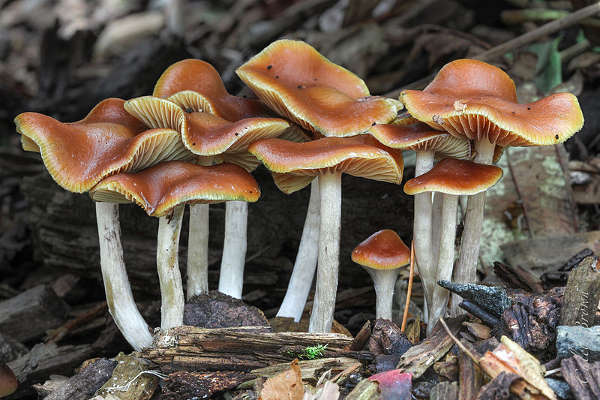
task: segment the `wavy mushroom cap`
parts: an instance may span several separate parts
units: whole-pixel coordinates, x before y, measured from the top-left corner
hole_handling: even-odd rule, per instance
[[[367,87],[361,79],[346,69],[331,62],[317,52],[314,48],[302,41],[278,40],[267,47],[236,70],[241,80],[252,89],[257,96],[272,109],[308,130],[320,133],[325,136],[352,136],[365,133],[373,123],[388,123],[396,117],[398,108],[402,106],[395,100],[370,95]]]
[[[369,129],[369,133],[380,142],[386,146],[403,150],[426,151],[435,151],[439,156],[443,157],[466,158],[470,156],[471,150],[470,142],[465,139],[451,136],[445,132],[434,130],[424,123],[418,122],[408,124],[379,124],[374,126]]]
[[[384,270],[395,269],[410,264],[410,250],[394,230],[384,229],[375,233],[358,245],[352,252],[352,261],[360,265],[371,268]]]
[[[412,116],[436,129],[444,130],[456,136],[466,137],[473,140],[479,140],[487,137],[491,142],[501,146],[518,146],[545,145],[561,143],[580,130],[583,124],[583,116],[576,97],[569,93],[557,93],[529,104],[518,104],[515,86],[511,78],[499,68],[477,60],[463,59],[450,62],[441,69],[435,78],[423,91],[407,90],[402,92],[401,99],[407,110]]]
[[[428,191],[457,195],[473,195],[486,190],[497,183],[501,179],[503,172],[501,168],[493,165],[479,164],[471,161],[448,158],[440,161],[428,172],[412,179],[406,182],[404,188],[405,193],[412,195]]]
[[[103,180],[90,191],[90,195],[93,200],[120,203],[126,203],[133,202],[144,209],[148,215],[158,217],[168,214],[174,207],[186,203],[214,203],[232,200],[254,202],[260,197],[260,190],[257,183],[253,177],[241,167],[230,164],[222,164],[208,167],[179,161],[163,162],[137,173],[125,173],[111,176]]]
[[[352,138],[324,138],[308,142],[300,143],[292,142],[280,139],[269,139],[261,140],[250,145],[248,151],[261,161],[272,173],[276,185],[285,193],[292,193],[305,187],[317,176],[328,173],[345,173],[355,176],[392,183],[401,184],[403,169],[403,162],[401,151],[387,151],[380,147],[367,143],[368,138],[350,137]]]
[[[227,120],[234,121],[245,118],[265,115],[266,109],[258,100],[234,96],[228,93],[219,74],[211,64],[198,59],[186,59],[173,64],[164,71],[154,88],[153,96],[161,98],[167,98],[186,110],[209,112]]]
[[[183,145],[179,132],[168,129],[153,129],[140,132],[141,123],[130,116],[125,114],[123,119],[108,118],[109,122],[103,122],[98,113],[108,111],[104,106],[96,107],[85,119],[72,123],[63,123],[43,114],[29,112],[18,115],[15,119],[18,134],[19,133],[38,148],[45,166],[55,181],[66,190],[79,193],[87,191],[105,177],[119,172],[139,170],[167,160],[190,159],[194,156]],[[123,120],[128,124],[114,123]],[[107,113],[115,118],[116,114]]]

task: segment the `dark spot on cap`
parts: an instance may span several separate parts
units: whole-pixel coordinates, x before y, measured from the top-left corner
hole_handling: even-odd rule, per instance
[[[515,115],[515,112],[513,111],[510,112],[514,115]]]
[[[242,95],[243,98],[247,98],[247,95]]]
[[[313,81],[317,81],[318,79],[317,78],[313,78]]]
[[[302,85],[298,85],[297,87],[298,89],[302,89],[304,87]]]
[[[268,70],[272,69],[272,65],[268,65],[267,68]]]
[[[372,126],[374,126],[378,123],[374,122],[373,121]]]
[[[239,133],[237,132],[235,132],[235,136],[239,136]]]
[[[276,75],[275,78],[278,79],[279,79],[279,75]]]
[[[191,144],[195,146],[197,144],[194,142]]]
[[[185,110],[186,113],[192,113],[193,111],[193,109],[189,107],[188,106]]]
[[[531,107],[527,107],[527,110],[531,110]]]
[[[556,141],[557,140],[559,139],[559,135],[557,133],[555,136]]]

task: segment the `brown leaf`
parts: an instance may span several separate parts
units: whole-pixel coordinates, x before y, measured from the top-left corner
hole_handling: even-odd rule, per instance
[[[264,384],[259,396],[259,400],[302,400],[304,395],[304,391],[300,369],[298,365],[298,361],[296,358],[290,365],[290,369],[282,372],[268,379]]]

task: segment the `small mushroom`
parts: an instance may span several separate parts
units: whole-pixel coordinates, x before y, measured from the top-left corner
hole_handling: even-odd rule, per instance
[[[18,386],[18,382],[16,377],[14,373],[9,366],[3,363],[4,364],[0,364],[0,398],[8,396],[12,394],[17,390]]]
[[[184,208],[184,204],[203,203],[208,204],[232,200],[247,201],[257,201],[260,195],[260,191],[256,182],[252,176],[239,166],[228,164],[205,167],[185,162],[173,161],[159,164],[137,173],[127,173],[114,175],[106,178],[90,191],[91,198],[98,202],[127,203],[133,202],[141,207],[151,216],[159,217],[159,225],[157,243],[157,266],[162,299],[161,314],[161,328],[166,329],[182,325],[184,308],[185,303],[178,259],[179,238]]]
[[[256,156],[272,173],[276,185],[285,193],[292,193],[305,187],[318,175],[321,207],[317,280],[315,298],[309,326],[309,332],[329,332],[332,326],[338,278],[341,210],[341,179],[342,173],[399,184],[402,178],[403,164],[401,153],[392,149],[388,152],[381,148],[369,143],[369,138],[353,137],[349,138],[324,138],[309,142],[297,143],[279,139],[266,139],[253,143],[249,148],[249,152]]]
[[[376,294],[376,317],[385,319],[392,320],[392,309],[394,290],[395,284],[401,267],[408,265],[410,262],[410,250],[394,230],[386,229],[375,233],[358,245],[352,252],[352,261],[364,267],[373,280]]]
[[[406,182],[404,189],[406,193],[412,195],[425,192],[443,193],[442,210],[440,222],[440,242],[433,245],[439,247],[437,265],[437,273],[436,280],[451,280],[454,263],[458,197],[462,195],[474,195],[484,191],[498,182],[502,176],[502,169],[491,165],[479,164],[471,161],[448,158],[440,161],[428,172]],[[443,316],[445,312],[449,294],[446,289],[436,285],[432,297],[428,325],[428,334],[432,331],[439,318]]]

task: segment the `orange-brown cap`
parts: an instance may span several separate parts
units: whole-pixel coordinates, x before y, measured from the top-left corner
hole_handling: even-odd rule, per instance
[[[265,115],[265,107],[257,100],[233,96],[228,93],[218,73],[212,65],[201,60],[193,59],[187,59],[175,63],[165,70],[155,85],[153,96],[167,98],[177,104],[185,110],[209,112],[231,121],[235,121],[245,118]]]
[[[172,161],[159,164],[137,173],[126,173],[114,175],[104,179],[89,192],[93,200],[121,203],[133,202],[144,209],[148,215],[160,217],[167,214],[178,205],[186,203],[214,203],[233,200],[252,202],[257,201],[260,195],[260,190],[257,183],[253,177],[241,167],[230,164],[223,164],[207,167],[179,161]]]
[[[318,132],[326,136],[344,137],[365,133],[373,123],[388,123],[396,117],[397,111],[401,106],[396,100],[373,96],[369,96],[368,88],[361,79],[349,71],[329,61],[304,41],[278,40],[271,44],[236,70],[241,80],[249,86],[260,99],[272,109],[308,130]]]
[[[360,177],[397,184],[401,183],[403,171],[403,160],[400,151],[393,151],[389,152],[379,147],[365,143],[365,139],[358,137],[348,138],[324,138],[308,142],[300,143],[292,142],[280,139],[267,139],[258,141],[249,146],[248,151],[259,159],[273,174],[274,180],[279,189],[288,194],[301,189],[309,184],[315,176],[332,172],[341,172]]]
[[[501,178],[503,174],[502,169],[493,165],[479,164],[471,161],[448,158],[440,161],[428,172],[412,179],[406,182],[404,188],[405,193],[412,195],[424,192],[438,192],[457,195],[472,195],[486,190],[498,182]]]
[[[16,391],[18,387],[18,382],[16,377],[13,371],[5,364],[0,364],[0,398],[10,395]]]
[[[442,129],[454,135],[476,140],[486,137],[493,143],[502,146],[523,146],[556,144],[564,141],[582,128],[583,116],[576,97],[569,93],[554,94],[530,104],[518,104],[515,86],[511,78],[499,68],[478,60],[462,59],[451,62],[443,67],[432,82],[423,91],[411,90],[403,91],[400,98],[412,116],[436,129]]]
[[[371,268],[385,270],[398,268],[410,264],[410,250],[398,235],[397,233],[389,229],[384,229],[375,233],[358,245],[352,252],[352,261],[360,265]]]
[[[121,101],[122,118],[108,111],[112,109],[104,102],[99,105],[83,120],[72,123],[63,123],[45,115],[29,112],[18,115],[15,119],[17,131],[39,148],[44,164],[55,181],[66,190],[79,193],[87,191],[106,176],[124,171],[139,170],[165,160],[182,159],[190,159],[194,156],[186,149],[181,140],[179,132],[167,129],[155,129],[139,132],[143,125],[125,112]],[[102,122],[101,113],[108,115],[108,122]]]
[[[410,124],[401,123],[397,124],[377,124],[369,129],[369,133],[379,141],[386,146],[399,149],[421,151],[435,151],[439,156],[443,157],[466,158],[470,156],[471,150],[470,142],[465,139],[449,135],[445,132],[434,130],[424,123],[418,122]]]

